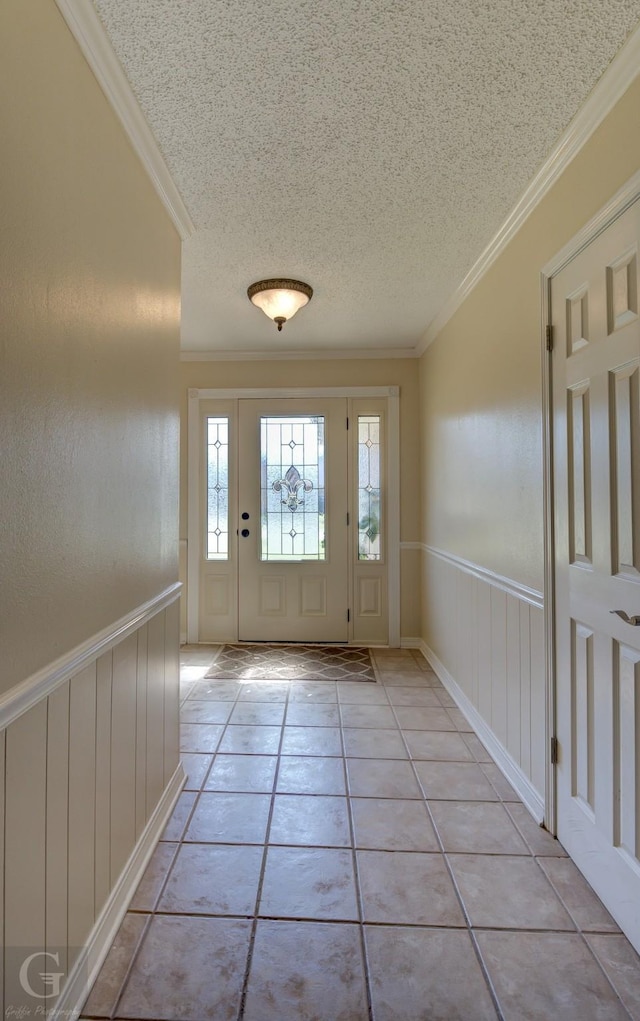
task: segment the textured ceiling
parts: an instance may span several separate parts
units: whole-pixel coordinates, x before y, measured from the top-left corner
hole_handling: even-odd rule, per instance
[[[483,250],[640,17],[640,0],[244,0],[95,0],[96,8],[197,228],[183,248],[183,349],[193,351],[411,348]],[[246,287],[256,279],[287,274],[310,282],[315,292],[312,302],[281,333],[246,299]]]

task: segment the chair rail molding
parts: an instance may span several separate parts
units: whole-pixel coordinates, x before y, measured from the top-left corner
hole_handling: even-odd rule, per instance
[[[451,553],[439,549],[424,543],[419,544],[406,544],[413,548],[417,545],[425,552],[435,556],[442,560],[455,566],[466,573],[478,578],[503,591],[538,608],[544,608],[544,597],[542,592],[508,578],[482,566]]]

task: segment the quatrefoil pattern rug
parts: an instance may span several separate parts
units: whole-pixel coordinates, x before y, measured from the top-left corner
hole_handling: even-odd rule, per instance
[[[252,645],[224,645],[206,676],[210,679],[261,680],[365,681],[375,683],[376,679],[367,648],[321,646],[256,644]]]

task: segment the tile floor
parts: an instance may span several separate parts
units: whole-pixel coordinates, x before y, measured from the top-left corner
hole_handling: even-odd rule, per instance
[[[422,657],[411,651],[378,650],[373,653],[379,683],[202,681],[213,650],[197,649],[183,652],[183,757],[188,780],[87,1003],[82,1017],[187,1021],[510,1021],[640,1021],[640,960],[560,845],[533,821]]]

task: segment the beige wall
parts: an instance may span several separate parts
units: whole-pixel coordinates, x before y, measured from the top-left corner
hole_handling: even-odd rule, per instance
[[[423,542],[455,554],[540,591],[543,586],[543,537],[540,300],[540,269],[640,166],[640,79],[634,83],[421,359],[421,401],[423,448],[422,479],[424,498]]]
[[[382,386],[398,385],[400,389],[401,501],[401,541],[417,541],[420,533],[419,442],[419,411],[417,363],[415,359],[347,359],[310,361],[237,361],[183,362],[181,366],[181,489],[180,536],[185,540],[187,536],[187,390],[194,388]],[[417,551],[405,551],[402,560],[401,634],[406,637],[418,636],[420,623]]]
[[[0,692],[5,691],[161,591],[177,578],[178,333],[179,329],[180,240],[111,109],[52,0],[5,0],[0,4],[1,276],[0,392],[1,480]]]

